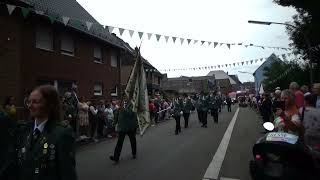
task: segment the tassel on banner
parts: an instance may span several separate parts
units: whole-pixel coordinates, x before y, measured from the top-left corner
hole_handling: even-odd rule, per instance
[[[191,40],[192,39],[187,39],[188,45],[190,44]]]
[[[214,42],[214,47],[215,49],[218,44],[218,42]]]
[[[70,19],[71,18],[63,16],[62,18],[63,22],[63,23],[66,27],[68,23]]]
[[[94,23],[86,21],[85,23],[86,23],[87,29],[89,32],[91,28],[93,24]]]
[[[134,31],[133,30],[129,30],[130,37],[132,37],[134,33]]]
[[[15,10],[16,6],[7,4],[6,7],[7,5],[8,12],[10,16],[14,10]]]
[[[166,43],[168,43],[169,36],[165,36]]]
[[[148,40],[150,40],[152,36],[152,33],[147,33],[148,37]]]
[[[140,40],[141,40],[143,36],[143,32],[138,32]]]
[[[125,29],[121,28],[119,28],[118,27],[121,37]]]

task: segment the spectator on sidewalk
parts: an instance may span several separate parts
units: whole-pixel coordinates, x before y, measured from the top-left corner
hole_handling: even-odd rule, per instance
[[[17,110],[15,104],[15,98],[13,96],[9,96],[7,97],[6,97],[4,102],[3,107],[4,110],[11,120],[12,120],[16,121],[17,119]]]
[[[97,137],[98,139],[103,138],[104,134],[103,133],[104,126],[106,117],[105,116],[105,101],[100,99],[99,104],[97,108]]]
[[[97,141],[96,137],[95,134],[96,136],[97,124],[97,114],[98,110],[96,109],[96,105],[92,101],[88,101],[87,103],[89,107],[89,113],[88,111],[89,116],[90,132],[90,138],[91,138],[95,141]]]
[[[111,107],[111,105],[112,104],[108,103],[105,110],[106,122],[105,122],[107,129],[107,136],[108,138],[112,138],[113,137],[112,135],[114,130],[113,126],[114,116],[113,111]]]
[[[316,107],[318,109],[320,109],[320,83],[315,83],[313,86],[313,90],[312,90],[315,95],[317,96]]]
[[[320,110],[315,108],[317,98],[316,95],[312,95],[310,94],[305,96],[304,101],[305,107],[300,109],[301,120],[303,124],[304,128],[304,143],[312,147],[315,147],[320,145]]]
[[[304,104],[304,96],[303,91],[302,93],[297,82],[291,82],[289,86],[289,88],[293,93],[295,97],[295,102],[298,109],[302,107]]]
[[[273,122],[274,126],[274,131],[279,132],[285,132],[287,131],[285,125],[285,102],[283,101],[274,101],[273,106],[273,111],[275,115],[275,118]]]
[[[302,137],[302,126],[299,114],[299,111],[296,105],[295,100],[295,96],[291,90],[283,90],[281,94],[281,100],[284,101],[285,101],[285,116],[286,114],[285,122],[286,128],[288,132],[289,133],[297,135],[301,137]]]
[[[82,96],[79,100],[78,106],[79,114],[79,127],[80,135],[83,136],[87,137],[88,135],[89,119],[89,107],[85,100],[86,99]]]
[[[155,118],[156,108],[154,104],[154,100],[152,99],[150,100],[149,101],[149,107],[150,119],[152,123],[152,126],[156,125],[155,124]]]
[[[265,92],[262,96],[261,110],[261,114],[263,119],[264,124],[266,122],[270,122],[272,106],[272,104],[268,94],[266,93]]]

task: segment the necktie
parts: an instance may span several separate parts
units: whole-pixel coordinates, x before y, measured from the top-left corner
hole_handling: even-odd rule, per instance
[[[39,129],[37,128],[36,128],[33,133],[32,144],[34,144],[38,139],[41,133]]]

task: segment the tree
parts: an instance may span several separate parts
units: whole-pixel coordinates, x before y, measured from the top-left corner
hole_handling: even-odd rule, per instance
[[[298,14],[293,16],[293,21],[294,19],[293,25],[297,27],[295,28],[287,26],[287,31],[290,36],[290,40],[294,42],[289,45],[294,48],[294,54],[302,54],[307,59],[313,60],[311,62],[317,63],[314,69],[314,75],[315,81],[320,81],[320,65],[319,61],[320,57],[320,47],[315,50],[308,52],[308,47],[306,41],[307,39],[312,47],[320,46],[320,5],[319,0],[274,0],[274,2],[282,6],[287,6],[293,7],[297,10]]]
[[[263,80],[264,88],[265,90],[269,92],[274,92],[275,87],[279,87],[282,89],[288,89],[290,82],[294,81],[301,85],[303,85],[308,84],[309,80],[308,71],[309,71],[309,67],[304,65],[302,62],[294,61],[276,61],[272,63],[270,67],[265,67],[264,70],[264,76],[266,77],[264,81]]]

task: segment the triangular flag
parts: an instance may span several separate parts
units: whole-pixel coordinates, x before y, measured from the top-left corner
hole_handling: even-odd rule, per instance
[[[253,61],[253,60],[250,61],[252,65]]]
[[[237,65],[241,64],[239,63],[238,61]]]
[[[30,11],[28,8],[21,7],[22,14],[25,19],[28,15]]]
[[[201,45],[203,45],[205,41],[201,41]]]
[[[241,62],[242,66],[244,63],[245,62]]]
[[[161,37],[161,35],[157,34],[156,35],[157,40],[158,42]]]
[[[220,68],[220,65],[218,65],[218,68]]]
[[[70,19],[71,18],[67,17],[63,16],[62,18],[64,26],[65,24],[65,27],[68,23]]]
[[[152,36],[152,33],[147,33],[148,37],[148,40],[150,40]]]
[[[220,47],[221,46],[225,43],[220,43]]]
[[[263,58],[261,58],[260,61],[263,61]]]
[[[107,26],[108,28],[109,33],[111,34],[113,32],[114,28],[115,27],[109,26]]]
[[[246,61],[246,65],[247,64],[250,62]]]
[[[120,35],[122,36],[123,33],[125,29],[121,28],[119,28]]]
[[[196,44],[198,41],[199,40],[194,40],[194,44]]]
[[[246,49],[248,46],[249,45],[245,45]]]
[[[235,63],[232,64],[235,66]]]
[[[258,61],[258,59],[256,59],[255,62],[256,64]]]
[[[218,42],[214,42],[214,49],[218,44]]]
[[[52,25],[54,23],[55,19],[55,17],[49,15],[48,17]]]
[[[238,43],[238,45],[242,45],[242,43]]]
[[[266,49],[262,46],[261,47],[262,49]]]
[[[253,46],[253,44],[250,44],[250,46]]]
[[[228,65],[231,67],[231,64]]]
[[[208,45],[210,46],[212,42],[208,41]]]
[[[184,41],[184,39],[182,38],[180,38],[181,44],[182,45]]]
[[[93,23],[91,22],[86,21],[87,30],[90,31],[91,27],[92,27]]]
[[[212,69],[215,67],[211,66],[211,70]]]
[[[81,21],[80,21],[76,19],[73,21],[75,27],[76,27],[80,29],[82,26]]]
[[[188,44],[190,44],[191,40],[192,39],[187,39]]]
[[[225,64],[226,68],[228,65],[229,64]]]
[[[130,37],[132,37],[134,32],[133,30],[129,30]]]
[[[35,13],[39,15],[44,15],[45,13],[44,12],[39,10],[35,10]]]
[[[11,15],[14,10],[16,7],[17,6],[7,4],[7,7],[9,15]]]
[[[172,37],[174,44],[176,40],[176,37]]]
[[[223,67],[223,65],[220,66]]]
[[[227,45],[230,50],[230,44],[227,44]]]
[[[169,36],[165,36],[165,39],[168,44],[168,42]]]

